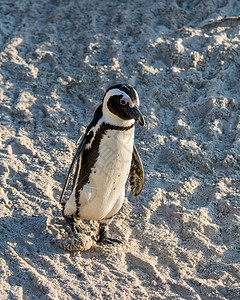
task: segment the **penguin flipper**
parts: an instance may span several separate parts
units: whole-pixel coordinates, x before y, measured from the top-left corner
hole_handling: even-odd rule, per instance
[[[79,145],[75,153],[71,164],[65,181],[64,187],[61,194],[59,202],[61,203],[65,192],[67,188],[70,177],[71,174],[76,160],[79,156],[82,151],[83,151],[86,140],[88,136],[88,134],[91,128],[94,127],[102,116],[102,103],[96,110],[93,119],[87,128],[85,133],[83,137],[80,140]]]
[[[133,147],[133,152],[132,157],[131,166],[128,178],[130,183],[131,189],[133,196],[136,196],[141,193],[144,183],[144,172],[142,162],[135,145]]]
[[[75,152],[72,162],[69,168],[67,176],[65,182],[60,198],[59,202],[61,205],[62,200],[64,196],[64,194],[67,188],[71,174],[73,170],[74,165],[78,157],[82,151],[84,147],[86,140],[86,133],[80,140],[79,145],[76,151]]]

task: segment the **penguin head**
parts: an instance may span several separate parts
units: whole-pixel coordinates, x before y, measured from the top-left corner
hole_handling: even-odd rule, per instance
[[[144,119],[139,109],[140,104],[138,95],[136,90],[130,86],[125,84],[118,84],[120,85],[115,85],[108,88],[105,94],[103,101],[103,114],[106,119],[109,123],[115,124],[121,122],[121,124],[124,123],[132,124],[135,119],[140,126],[144,126]]]

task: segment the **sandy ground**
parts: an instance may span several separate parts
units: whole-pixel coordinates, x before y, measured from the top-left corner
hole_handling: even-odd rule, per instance
[[[239,200],[240,172],[240,34],[240,2],[236,0],[136,1],[88,1],[67,1],[1,0],[0,5],[0,122],[1,126],[0,145],[0,234],[0,287],[1,299],[231,299],[240,299],[240,229]],[[66,173],[76,147],[76,141],[91,120],[94,110],[101,102],[105,89],[111,85],[123,82],[129,83],[137,89],[141,100],[141,110],[147,119],[145,128],[136,127],[135,143],[142,159],[145,171],[145,186],[141,195],[133,198],[127,185],[125,204],[111,225],[111,235],[122,239],[124,244],[114,247],[95,247],[83,252],[72,253],[62,250],[51,239],[64,233],[64,225],[58,202]],[[96,222],[84,222],[81,227],[88,236],[96,234],[97,226]]]

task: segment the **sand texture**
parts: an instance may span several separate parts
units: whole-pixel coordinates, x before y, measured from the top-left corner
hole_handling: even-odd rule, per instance
[[[127,1],[105,0],[45,0],[0,0],[0,219],[0,299],[48,300],[95,299],[168,299],[240,300],[240,215],[239,211],[240,159],[240,0]],[[144,128],[136,127],[135,143],[143,162],[145,173],[145,184],[142,194],[132,197],[128,184],[124,204],[111,225],[111,235],[124,241],[121,245],[101,247],[95,245],[91,238],[97,234],[98,224],[92,221],[82,221],[83,241],[71,252],[63,250],[67,236],[58,201],[62,190],[66,174],[76,148],[76,142],[91,120],[95,109],[101,102],[106,88],[111,85],[125,82],[131,84],[138,91],[146,124]]]

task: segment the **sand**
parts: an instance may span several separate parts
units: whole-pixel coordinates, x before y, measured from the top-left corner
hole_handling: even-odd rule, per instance
[[[113,1],[65,0],[53,1],[8,0],[0,2],[0,123],[1,127],[0,144],[0,287],[1,299],[202,299],[240,299],[240,217],[239,213],[240,159],[240,33],[240,2],[236,0],[186,1],[155,0]],[[53,240],[64,236],[65,228],[58,202],[69,165],[76,147],[76,142],[91,120],[96,107],[101,103],[105,89],[111,85],[125,82],[133,85],[139,93],[142,112],[145,116],[146,125],[143,129],[136,125],[135,144],[142,159],[145,171],[145,184],[143,193],[133,198],[128,185],[123,207],[111,224],[111,236],[121,238],[124,243],[111,247],[100,247],[93,244],[90,249],[73,253],[60,249]],[[96,235],[98,226],[94,221],[81,224],[86,238]]]

